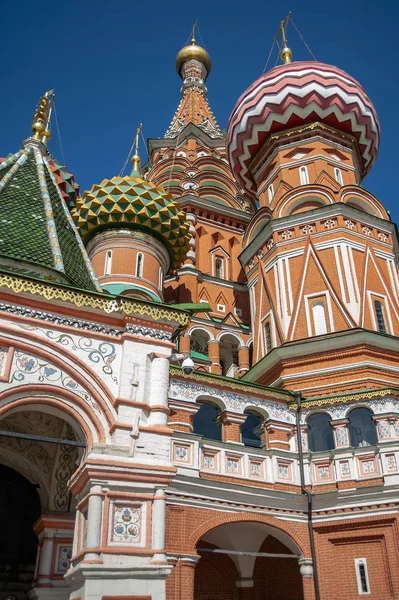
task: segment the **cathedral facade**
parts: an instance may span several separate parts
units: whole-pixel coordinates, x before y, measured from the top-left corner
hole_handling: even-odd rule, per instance
[[[148,142],[148,162],[140,166],[137,135],[131,174],[105,179],[81,194],[73,176],[48,151],[53,91],[40,98],[29,136],[18,151],[0,160],[0,523],[0,600],[329,600],[333,598],[383,600],[399,598],[398,506],[399,502],[399,295],[397,230],[382,202],[360,185],[377,157],[380,135],[377,111],[361,85],[341,69],[318,62],[293,62],[283,35],[282,63],[255,81],[239,98],[224,132],[208,104],[206,82],[211,69],[210,55],[194,39],[177,54],[176,67],[182,82],[180,103],[164,136]]]

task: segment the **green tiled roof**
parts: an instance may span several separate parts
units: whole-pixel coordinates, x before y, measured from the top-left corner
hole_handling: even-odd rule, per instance
[[[46,158],[42,156],[41,147],[36,143],[28,141],[23,150],[7,158],[0,166],[0,258],[29,265],[30,270],[40,278],[50,278],[52,272],[60,280],[83,289],[101,291],[83,245]]]

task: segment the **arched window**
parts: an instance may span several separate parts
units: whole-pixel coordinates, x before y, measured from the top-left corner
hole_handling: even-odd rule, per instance
[[[381,302],[377,300],[374,301],[374,306],[377,324],[378,331],[383,333],[387,333],[387,331],[384,316],[383,307]]]
[[[305,166],[301,166],[299,170],[300,178],[300,183],[301,185],[305,185],[309,184],[309,180],[308,171],[306,167]]]
[[[357,576],[358,590],[359,594],[369,594],[370,592],[369,580],[368,576],[367,563],[365,557],[360,559],[355,559],[356,575]]]
[[[195,415],[193,421],[194,433],[198,434],[210,439],[221,441],[222,437],[220,424],[216,422],[219,412],[218,408],[211,404],[202,402],[199,410]]]
[[[104,271],[104,275],[109,275],[111,274],[112,266],[112,251],[110,250],[109,249],[106,253]]]
[[[316,302],[312,307],[313,319],[314,329],[315,335],[321,335],[327,333],[327,326],[325,312],[324,304],[321,302]]]
[[[136,277],[137,277],[141,278],[143,274],[143,269],[144,257],[142,253],[138,253],[137,255],[136,264]]]
[[[268,320],[265,325],[264,331],[265,335],[265,352],[266,354],[270,352],[272,348],[272,343],[271,332],[270,323]]]
[[[273,200],[274,196],[274,191],[273,184],[270,184],[268,188],[268,195],[269,203]]]
[[[241,426],[241,433],[242,443],[247,446],[256,447],[261,447],[262,445],[261,437],[262,431],[261,432],[263,419],[258,415],[249,411],[244,413],[248,416],[245,421]]]
[[[334,172],[335,178],[339,185],[343,186],[343,182],[342,173],[340,169],[338,168],[334,168]]]
[[[353,409],[348,415],[349,421],[349,429],[351,445],[354,447],[360,447],[374,445],[377,443],[377,437],[375,425],[372,416],[371,410],[364,408]]]
[[[251,342],[248,347],[249,351],[249,363],[250,369],[253,365],[253,343]]]
[[[190,336],[190,353],[194,360],[198,358],[206,360],[208,357],[208,344],[210,337],[207,331],[201,330],[194,330]]]
[[[224,278],[224,259],[220,257],[216,257],[215,260],[215,276],[222,279]]]
[[[332,428],[330,422],[331,417],[324,413],[317,413],[312,415],[307,419],[308,431],[308,443],[310,451],[314,452],[330,450],[335,448]]]

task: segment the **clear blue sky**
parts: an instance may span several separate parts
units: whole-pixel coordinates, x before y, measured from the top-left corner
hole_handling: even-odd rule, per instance
[[[202,41],[211,55],[213,66],[208,82],[209,101],[221,127],[225,128],[231,111],[239,95],[262,73],[275,31],[288,10],[292,10],[294,21],[318,60],[338,66],[359,80],[372,99],[379,115],[382,132],[382,140],[378,161],[363,185],[377,196],[391,212],[393,219],[399,222],[397,148],[399,136],[398,116],[392,113],[392,107],[397,107],[399,94],[398,61],[398,30],[399,2],[392,0],[337,0],[328,3],[317,0],[268,2],[264,0],[203,0],[196,2],[177,0],[149,1],[123,0],[111,2],[87,0],[41,3],[22,0],[2,6],[1,13],[2,66],[0,72],[0,105],[1,113],[0,156],[17,151],[23,139],[30,135],[30,126],[37,99],[48,89],[55,88],[58,119],[66,163],[83,190],[107,177],[118,174],[124,162],[139,122],[143,122],[144,137],[162,137],[171,120],[180,98],[180,80],[174,68],[175,55],[186,42],[193,22],[198,18]],[[294,52],[294,60],[310,59],[308,52],[291,25],[288,29],[288,41]],[[50,148],[58,160],[62,159],[54,122]],[[276,61],[274,53],[270,66]]]

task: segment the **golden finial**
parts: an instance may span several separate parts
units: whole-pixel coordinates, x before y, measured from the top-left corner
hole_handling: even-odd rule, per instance
[[[140,123],[140,124],[136,131],[136,134],[134,142],[134,155],[133,155],[131,160],[132,164],[132,169],[131,176],[135,176],[140,177],[141,175],[140,166],[141,160],[138,151],[139,136],[141,132],[142,127],[142,123]]]
[[[191,45],[196,45],[195,33],[195,29],[197,25],[198,21],[198,18],[193,25],[192,29],[191,38]]]
[[[34,116],[32,124],[32,129],[35,139],[39,140],[46,144],[51,135],[49,128],[50,119],[55,96],[54,94],[54,90],[49,90],[45,95],[40,98]]]
[[[290,10],[285,19],[281,21],[280,26],[274,38],[275,42],[276,41],[281,32],[282,40],[282,48],[280,54],[280,58],[285,63],[292,63],[292,50],[288,47],[285,32],[285,30],[291,15],[291,11]]]

